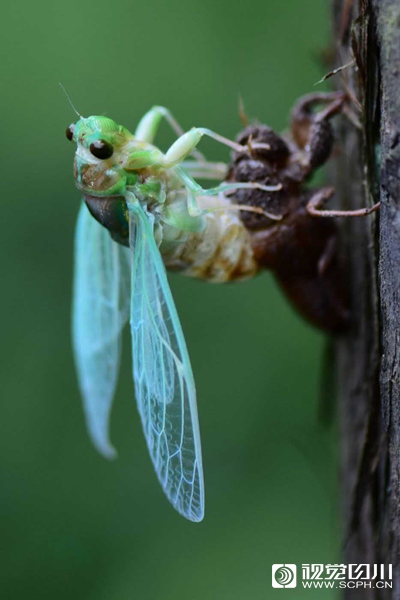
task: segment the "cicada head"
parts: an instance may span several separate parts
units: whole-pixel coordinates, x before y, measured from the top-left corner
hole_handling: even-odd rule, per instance
[[[124,191],[126,184],[126,173],[122,166],[124,151],[132,136],[127,130],[110,119],[103,116],[93,116],[86,118],[80,118],[78,122],[69,126],[66,133],[68,139],[77,143],[74,166],[74,172],[77,187],[85,194],[98,197],[119,195]]]
[[[93,116],[86,118],[81,117],[76,124],[71,124],[66,131],[67,138],[77,144],[74,165],[75,182],[79,190],[83,193],[85,201],[93,217],[109,230],[113,238],[120,243],[128,246],[128,222],[124,194],[127,183],[127,174],[123,165],[127,145],[132,142],[133,137],[130,132],[107,117],[101,116]]]

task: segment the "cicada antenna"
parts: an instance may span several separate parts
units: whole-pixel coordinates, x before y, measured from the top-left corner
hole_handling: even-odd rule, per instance
[[[70,105],[79,118],[81,118],[82,120],[83,117],[76,109],[70,98],[70,97],[66,90],[64,86],[60,81],[59,84],[65,95]]]

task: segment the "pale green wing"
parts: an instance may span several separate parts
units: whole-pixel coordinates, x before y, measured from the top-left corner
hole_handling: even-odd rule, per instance
[[[107,457],[115,456],[115,451],[109,441],[108,427],[109,415],[117,380],[119,366],[122,329],[129,317],[130,263],[129,251],[112,240],[108,231],[93,218],[83,202],[78,217],[75,244],[75,263],[73,309],[73,343],[79,384],[84,403],[84,407],[87,425],[91,439],[98,450]]]
[[[194,379],[184,337],[167,279],[165,268],[154,237],[152,216],[145,212],[134,198],[127,198],[130,220],[130,243],[133,263],[132,270],[131,319],[133,357],[133,367],[137,404],[151,457],[159,480],[169,500],[182,515],[193,521],[201,521],[204,515],[204,494],[201,449]]]

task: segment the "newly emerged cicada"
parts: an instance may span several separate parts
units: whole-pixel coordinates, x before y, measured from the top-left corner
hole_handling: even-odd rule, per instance
[[[75,252],[75,277],[73,311],[73,339],[79,381],[90,435],[97,449],[107,457],[113,456],[114,450],[108,439],[108,419],[117,379],[122,328],[129,318],[131,325],[135,394],[149,451],[159,480],[169,500],[182,515],[193,521],[201,521],[204,515],[203,471],[194,379],[185,341],[166,275],[165,266],[188,275],[218,282],[250,277],[258,271],[248,232],[225,193],[239,188],[256,189],[271,192],[281,186],[253,183],[222,183],[216,187],[204,190],[193,177],[224,180],[227,170],[226,165],[208,162],[194,149],[204,134],[238,151],[248,151],[246,147],[227,140],[207,129],[193,128],[184,134],[164,107],[154,107],[141,120],[134,134],[107,117],[100,116],[82,117],[67,129],[67,138],[77,143],[74,167],[76,185],[85,197],[78,218]],[[162,117],[166,118],[180,135],[164,155],[152,142]],[[184,160],[191,154],[195,154],[192,160]],[[268,214],[261,209],[253,209],[262,214]]]
[[[96,448],[108,458],[115,454],[108,437],[108,420],[117,379],[122,329],[129,318],[132,337],[135,394],[149,451],[159,480],[169,500],[182,515],[193,521],[201,521],[204,515],[204,492],[201,448],[194,379],[185,341],[168,282],[165,267],[186,275],[214,282],[234,281],[254,276],[262,269],[271,268],[294,303],[309,320],[329,331],[343,330],[349,320],[340,259],[337,250],[335,225],[317,216],[337,216],[342,213],[319,210],[320,204],[332,195],[331,188],[309,191],[303,186],[313,170],[329,158],[333,140],[329,119],[340,110],[345,99],[343,94],[315,94],[299,103],[293,115],[292,137],[282,137],[265,126],[254,126],[247,129],[233,142],[205,128],[194,128],[184,133],[166,108],[154,107],[141,120],[134,134],[107,117],[100,116],[82,117],[67,129],[67,137],[77,144],[74,167],[76,184],[84,199],[79,215],[76,234],[73,333],[76,362],[89,432]],[[207,162],[195,147],[205,134],[235,151],[231,165]],[[165,154],[152,143],[162,118],[166,119],[179,136]],[[219,186],[204,189],[196,179],[220,180]],[[321,103],[327,106],[315,115],[311,109]]]

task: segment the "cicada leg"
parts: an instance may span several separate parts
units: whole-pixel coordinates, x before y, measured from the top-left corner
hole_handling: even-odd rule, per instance
[[[260,189],[268,192],[281,190],[281,184],[267,186],[254,182],[247,182],[223,183],[213,188],[204,188],[197,183],[181,166],[176,166],[175,171],[188,191],[188,211],[191,216],[200,216],[214,210],[217,211],[230,209],[235,210],[248,210],[252,212],[257,212],[275,220],[279,220],[281,216],[273,215],[257,208],[238,205],[234,205],[208,208],[203,210],[198,207],[197,200],[197,196],[217,196],[222,193],[239,189]]]
[[[321,210],[321,206],[328,200],[331,198],[334,192],[334,188],[328,187],[316,191],[309,201],[306,207],[307,212],[312,216],[333,218],[338,217],[355,217],[366,216],[380,209],[380,201],[371,207],[354,210]]]
[[[193,128],[179,137],[170,147],[165,154],[161,164],[165,168],[170,168],[183,162],[187,156],[193,152],[203,136],[207,136],[228,147],[240,153],[249,153],[250,149],[248,145],[244,146],[216,133],[211,130],[204,128],[193,127]],[[261,144],[253,143],[251,147],[252,151],[262,148],[263,149],[270,147],[266,144]]]
[[[169,110],[162,106],[154,106],[142,117],[136,129],[134,136],[138,141],[142,141],[150,143],[153,143],[155,137],[158,131],[162,119],[164,118],[179,138],[185,133],[183,129]],[[201,162],[205,162],[206,160],[203,154],[195,148],[190,152],[194,156]]]
[[[190,160],[182,162],[180,166],[194,178],[224,180],[228,173],[228,165],[224,163],[210,162],[205,162],[199,161]]]
[[[313,170],[325,163],[331,153],[334,141],[334,137],[330,119],[335,115],[342,111],[347,97],[345,93],[339,92],[326,93],[321,92],[307,95],[299,100],[293,108],[291,122],[291,131],[294,139],[299,148],[305,152],[307,159],[309,169]],[[326,105],[324,109],[314,113],[315,107],[322,104]]]

